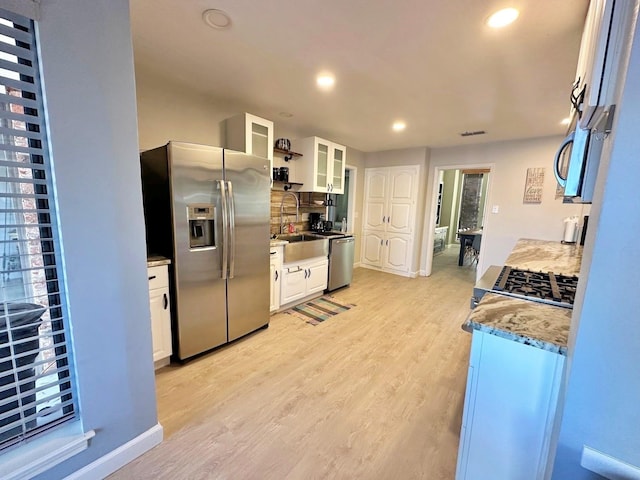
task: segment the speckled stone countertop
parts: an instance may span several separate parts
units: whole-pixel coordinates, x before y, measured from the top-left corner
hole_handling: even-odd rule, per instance
[[[474,329],[555,353],[566,355],[569,330],[573,310],[533,301],[524,300],[494,293],[486,293],[476,307],[472,310],[463,327],[467,331]]]
[[[542,240],[524,239],[518,240],[511,253],[507,259],[505,265],[521,269],[533,271],[552,272],[556,274],[579,276],[583,247],[576,244],[571,245],[562,243]]]
[[[170,259],[163,256],[157,255],[152,255],[147,257],[147,266],[150,267],[165,265],[167,265],[171,263]]]

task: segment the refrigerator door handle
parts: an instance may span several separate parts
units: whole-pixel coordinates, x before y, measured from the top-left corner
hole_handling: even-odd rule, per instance
[[[227,181],[229,216],[229,242],[228,246],[229,256],[229,278],[234,278],[235,268],[235,247],[236,243],[235,218],[235,205],[232,185],[231,181]]]
[[[221,278],[226,280],[228,268],[227,249],[229,240],[228,227],[229,223],[226,190],[224,180],[218,180],[221,194],[222,226],[222,246],[221,250],[222,258],[222,271]]]

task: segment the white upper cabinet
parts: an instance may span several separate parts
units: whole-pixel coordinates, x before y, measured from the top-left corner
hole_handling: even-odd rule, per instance
[[[273,122],[248,113],[243,113],[225,120],[226,135],[225,133],[225,148],[247,153],[269,159],[270,165],[269,171],[271,176],[273,165],[273,159],[274,129]]]
[[[340,194],[344,193],[344,184],[346,160],[346,147],[317,137],[292,140],[292,150],[300,153],[304,156],[297,160],[295,181],[303,184],[302,191],[308,191]]]

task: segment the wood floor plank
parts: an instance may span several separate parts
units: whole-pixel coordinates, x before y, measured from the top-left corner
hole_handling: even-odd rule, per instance
[[[165,431],[165,442],[112,475],[110,479],[308,479],[397,478],[450,479],[454,477],[471,336],[459,328],[469,311],[469,301],[475,273],[470,267],[457,267],[457,249],[452,248],[435,258],[432,277],[411,279],[365,269],[355,270],[352,286],[333,293],[338,300],[356,306],[314,327],[285,312],[272,317],[270,327],[182,366],[170,365],[156,374],[159,420]]]

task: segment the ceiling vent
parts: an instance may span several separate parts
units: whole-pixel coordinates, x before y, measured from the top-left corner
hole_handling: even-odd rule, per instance
[[[459,134],[463,137],[465,137],[478,135],[482,135],[486,133],[487,132],[483,130],[480,130],[476,131],[466,131]]]

